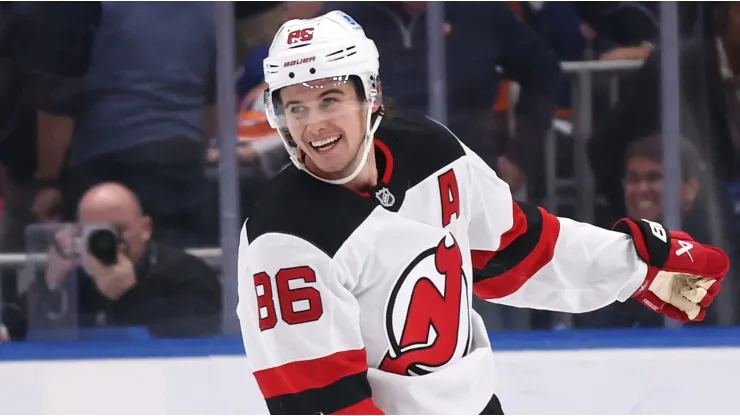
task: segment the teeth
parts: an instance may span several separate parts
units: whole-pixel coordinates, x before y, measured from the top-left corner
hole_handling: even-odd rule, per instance
[[[646,209],[650,208],[654,205],[652,201],[644,200],[638,202],[638,207],[641,209]]]
[[[339,135],[335,135],[321,140],[313,141],[310,143],[312,147],[316,148],[328,145],[338,140],[340,137]]]

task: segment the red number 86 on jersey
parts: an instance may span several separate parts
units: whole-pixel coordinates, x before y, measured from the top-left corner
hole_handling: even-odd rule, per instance
[[[312,287],[291,288],[289,283],[300,281],[307,283],[316,283],[316,275],[313,269],[307,266],[301,266],[292,268],[280,269],[275,276],[276,289],[282,320],[288,324],[292,325],[315,321],[323,315],[323,308],[319,291]],[[257,298],[259,323],[260,330],[264,331],[275,327],[277,323],[277,316],[273,298],[272,283],[270,276],[263,271],[254,275],[254,281]]]

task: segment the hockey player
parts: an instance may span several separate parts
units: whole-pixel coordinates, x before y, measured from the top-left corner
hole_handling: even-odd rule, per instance
[[[265,80],[270,87],[265,96],[268,120],[280,133],[293,164],[275,177],[242,229],[239,257],[239,317],[248,359],[271,414],[450,414],[502,413],[497,397],[492,348],[482,320],[471,308],[472,292],[494,303],[574,313],[590,311],[634,296],[653,310],[683,321],[702,319],[730,263],[721,250],[693,241],[688,235],[667,230],[657,223],[630,219],[621,220],[612,231],[554,216],[543,209],[513,201],[508,186],[445,127],[431,120],[394,117],[382,99],[377,48],[351,16],[335,11],[314,19],[288,21],[277,33],[264,62]]]

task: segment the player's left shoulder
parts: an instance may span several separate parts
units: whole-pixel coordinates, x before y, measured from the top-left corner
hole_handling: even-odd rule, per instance
[[[375,136],[380,140],[386,142],[398,159],[406,166],[411,184],[417,183],[464,157],[466,153],[459,139],[444,125],[428,117],[411,113],[401,113],[383,121]]]

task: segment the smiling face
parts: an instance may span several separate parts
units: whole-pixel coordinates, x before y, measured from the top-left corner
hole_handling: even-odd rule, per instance
[[[633,218],[653,220],[659,220],[662,215],[663,171],[663,167],[661,163],[652,159],[644,157],[633,157],[628,161],[625,182],[625,200],[628,215]]]
[[[358,94],[354,83],[349,80],[336,80],[328,78],[285,87],[279,91],[284,124],[293,140],[305,156],[304,163],[315,174],[327,179],[339,179],[352,173],[361,158],[366,132],[367,103]]]
[[[664,172],[662,162],[648,157],[635,156],[628,160],[624,189],[627,212],[629,217],[658,221],[662,220],[663,211],[662,204],[664,185]],[[680,190],[681,208],[684,213],[692,208],[698,195],[700,187],[698,179],[694,178],[683,178]]]

